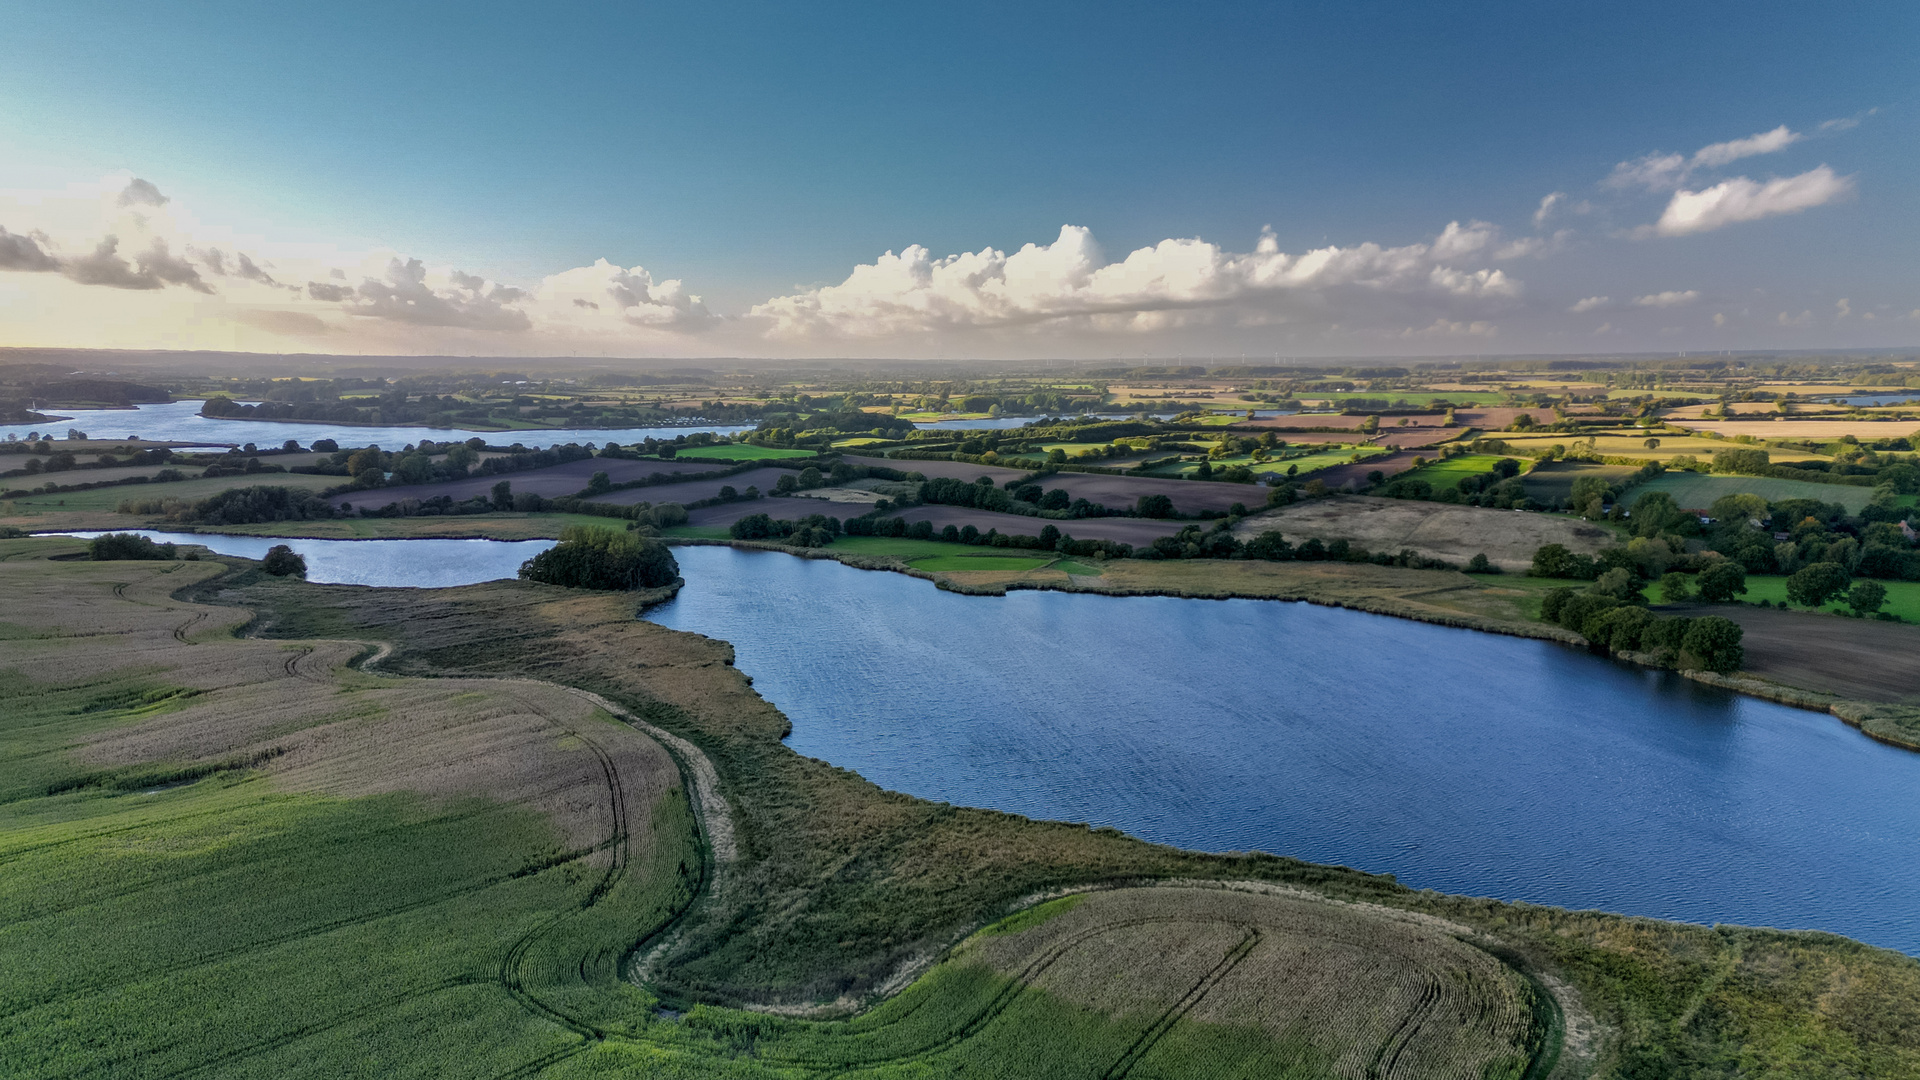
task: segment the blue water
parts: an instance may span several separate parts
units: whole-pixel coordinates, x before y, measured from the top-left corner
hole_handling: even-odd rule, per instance
[[[754,429],[752,425],[714,425],[604,429],[552,429],[487,432],[453,428],[359,426],[273,421],[216,420],[198,416],[202,403],[196,400],[109,410],[43,409],[41,414],[69,418],[34,424],[0,424],[0,440],[10,434],[22,439],[34,431],[63,438],[70,427],[97,439],[139,438],[150,441],[180,441],[224,447],[252,442],[263,448],[278,448],[291,438],[304,447],[319,439],[332,438],[343,447],[375,444],[391,450],[426,439],[444,443],[478,437],[498,446],[517,442],[534,449],[565,443],[629,444],[649,438],[669,438],[701,430],[727,434]]]
[[[922,430],[1009,430],[1022,428],[1042,418],[1034,416],[1011,416],[994,418],[913,422],[915,427]],[[1133,413],[1115,414],[1096,414],[1098,419],[1115,420],[1132,419]],[[1157,414],[1159,419],[1170,419],[1175,413]]]
[[[1920,399],[1920,392],[1912,391],[1896,391],[1883,394],[1845,396],[1823,399],[1832,403],[1869,407],[1886,406],[1910,403]]]
[[[261,559],[272,546],[283,543],[307,559],[307,580],[318,583],[403,587],[447,587],[516,577],[520,564],[556,544],[554,540],[500,541],[478,539],[321,540],[244,536],[204,533],[175,533],[146,530],[133,530],[159,543],[196,544],[221,554]],[[55,534],[89,538],[102,534],[96,530]]]
[[[1735,696],[1556,645],[1303,604],[1017,593],[1001,598],[962,597],[907,577],[771,553],[679,548],[686,589],[646,618],[733,642],[740,667],[793,722],[792,748],[923,798],[1116,827],[1153,841],[1212,851],[1253,849],[1396,874],[1404,884],[1453,892],[1686,920],[1828,930],[1917,954],[1920,943],[1920,756],[1873,742],[1829,716]]]

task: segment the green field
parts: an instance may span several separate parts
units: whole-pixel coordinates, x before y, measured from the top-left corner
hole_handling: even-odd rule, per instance
[[[1271,472],[1285,474],[1289,466],[1298,466],[1298,477],[1306,478],[1309,473],[1333,466],[1351,463],[1357,454],[1362,461],[1392,453],[1390,449],[1368,446],[1343,446],[1336,450],[1321,450],[1301,456],[1259,463],[1253,462],[1250,455],[1238,455],[1214,461],[1214,469],[1243,465],[1250,467],[1258,474]]]
[[[1669,472],[1636,487],[1626,496],[1630,501],[1644,491],[1665,491],[1684,509],[1707,510],[1716,499],[1728,494],[1751,493],[1773,502],[1791,499],[1810,499],[1844,505],[1849,513],[1857,514],[1867,505],[1873,494],[1873,488],[1859,486],[1817,483],[1786,479],[1725,475],[1710,475],[1686,472]]]
[[[1430,484],[1436,492],[1457,485],[1460,480],[1489,472],[1501,458],[1495,455],[1473,455],[1469,454],[1433,462],[1418,469],[1399,474],[1394,479],[1422,480]]]
[[[741,461],[817,457],[816,451],[809,450],[772,448],[740,443],[687,447],[682,454],[687,458]]]
[[[1506,400],[1506,395],[1499,392],[1477,391],[1394,391],[1333,393],[1317,391],[1301,391],[1295,396],[1304,401],[1329,401],[1342,402],[1352,399],[1384,399],[1394,402],[1404,400],[1416,406],[1425,407],[1437,400],[1443,400],[1455,405],[1471,405],[1488,406],[1497,405]]]
[[[1880,610],[1900,617],[1903,621],[1920,623],[1920,582],[1881,580],[1887,591],[1886,603]],[[1765,600],[1776,606],[1787,604],[1786,577],[1779,575],[1750,575],[1745,579],[1748,591],[1739,598],[1748,604]],[[1842,601],[1828,603],[1823,610],[1834,612],[1845,612],[1849,610]],[[1863,578],[1854,578],[1856,582],[1870,580]],[[1795,606],[1795,610],[1809,610]]]

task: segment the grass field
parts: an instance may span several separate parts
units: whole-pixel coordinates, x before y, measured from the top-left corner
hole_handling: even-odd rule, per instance
[[[1682,508],[1705,510],[1717,499],[1727,494],[1748,493],[1758,495],[1772,502],[1790,499],[1811,499],[1844,505],[1849,513],[1856,514],[1866,506],[1873,494],[1873,488],[1838,484],[1827,484],[1775,478],[1701,474],[1686,472],[1668,472],[1634,488],[1627,496],[1629,503],[1642,492],[1663,491],[1671,495]]]
[[[1313,391],[1302,391],[1296,396],[1305,401],[1323,401],[1344,402],[1355,398],[1377,400],[1383,398],[1391,402],[1406,401],[1417,407],[1427,407],[1437,400],[1443,400],[1455,405],[1495,406],[1507,399],[1504,393],[1484,391],[1395,391],[1336,393]]]
[[[1920,623],[1920,582],[1894,581],[1878,581],[1887,589],[1887,599],[1882,611],[1895,615],[1908,622]],[[1750,575],[1745,579],[1748,591],[1739,598],[1745,602],[1754,603],[1765,600],[1776,606],[1788,603],[1784,575]],[[1828,603],[1823,610],[1831,612],[1845,612],[1849,610],[1843,601]],[[1808,610],[1795,605],[1795,610]]]
[[[1249,454],[1235,455],[1211,461],[1214,470],[1246,465],[1257,473],[1275,472],[1284,474],[1289,467],[1297,466],[1299,476],[1304,479],[1308,473],[1335,465],[1349,464],[1357,455],[1363,460],[1391,453],[1390,449],[1368,446],[1339,445],[1335,448],[1320,450],[1302,456],[1271,460],[1263,463],[1255,462]],[[1145,475],[1160,477],[1189,477],[1198,469],[1198,462],[1179,462],[1151,471]]]
[[[1495,455],[1463,455],[1433,462],[1420,468],[1399,474],[1396,479],[1422,480],[1430,484],[1436,492],[1457,485],[1460,480],[1489,472],[1501,458]]]
[[[742,443],[711,445],[687,448],[686,456],[690,458],[735,461],[786,459],[793,458],[812,458],[817,456],[816,452],[811,450],[788,449],[765,447]]]

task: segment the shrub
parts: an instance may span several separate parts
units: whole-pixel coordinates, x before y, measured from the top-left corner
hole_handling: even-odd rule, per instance
[[[262,560],[262,570],[271,575],[284,577],[293,576],[304,578],[307,572],[307,565],[303,556],[295,552],[286,544],[272,546]]]
[[[1167,518],[1173,516],[1174,510],[1170,498],[1163,494],[1150,494],[1140,496],[1136,505],[1136,511],[1141,517],[1156,518]]]
[[[559,544],[524,563],[518,572],[521,579],[568,587],[612,591],[659,587],[670,583],[678,577],[677,563],[664,543],[629,532],[582,526],[570,526],[563,530]]]
[[[1708,616],[1690,620],[1680,644],[1682,668],[1707,670],[1727,674],[1737,671],[1744,663],[1743,629],[1731,620],[1717,616]]]
[[[154,561],[176,558],[176,548],[174,544],[158,544],[149,538],[133,533],[109,533],[92,539],[89,543],[89,555],[93,561],[142,560]]]
[[[1466,573],[1479,574],[1496,574],[1501,572],[1500,568],[1494,565],[1484,553],[1477,553],[1470,559],[1466,569]]]

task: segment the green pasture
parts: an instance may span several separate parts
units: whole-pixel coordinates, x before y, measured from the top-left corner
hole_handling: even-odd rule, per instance
[[[857,437],[834,440],[831,445],[836,448],[843,448],[860,447],[889,442],[894,440],[871,437]]]
[[[1290,466],[1298,466],[1298,476],[1303,477],[1312,472],[1337,465],[1349,464],[1358,456],[1362,461],[1392,453],[1392,449],[1369,446],[1343,446],[1338,449],[1320,450],[1298,457],[1277,458],[1264,463],[1254,462],[1250,455],[1237,455],[1216,460],[1212,466],[1217,469],[1245,464],[1257,473],[1278,473],[1284,475]]]
[[[1457,485],[1459,481],[1468,477],[1488,473],[1501,458],[1495,455],[1469,454],[1437,461],[1399,475],[1394,479],[1411,479],[1424,481],[1430,484],[1436,492]]]
[[[1874,579],[1887,588],[1887,599],[1881,610],[1898,616],[1907,622],[1920,622],[1920,582],[1896,581]],[[1745,579],[1748,591],[1739,598],[1746,603],[1757,603],[1763,599],[1776,606],[1788,603],[1784,575],[1750,575]],[[1850,611],[1842,600],[1828,603],[1822,610],[1833,612]],[[1794,605],[1796,610],[1809,610]],[[1854,578],[1856,582],[1870,579]]]
[[[1792,499],[1809,499],[1844,505],[1850,514],[1858,514],[1870,501],[1874,490],[1868,487],[1810,482],[1796,480],[1732,475],[1710,475],[1687,472],[1668,472],[1634,488],[1627,496],[1629,503],[1642,492],[1665,491],[1683,508],[1705,510],[1717,499],[1728,494],[1750,493],[1774,502]]]

